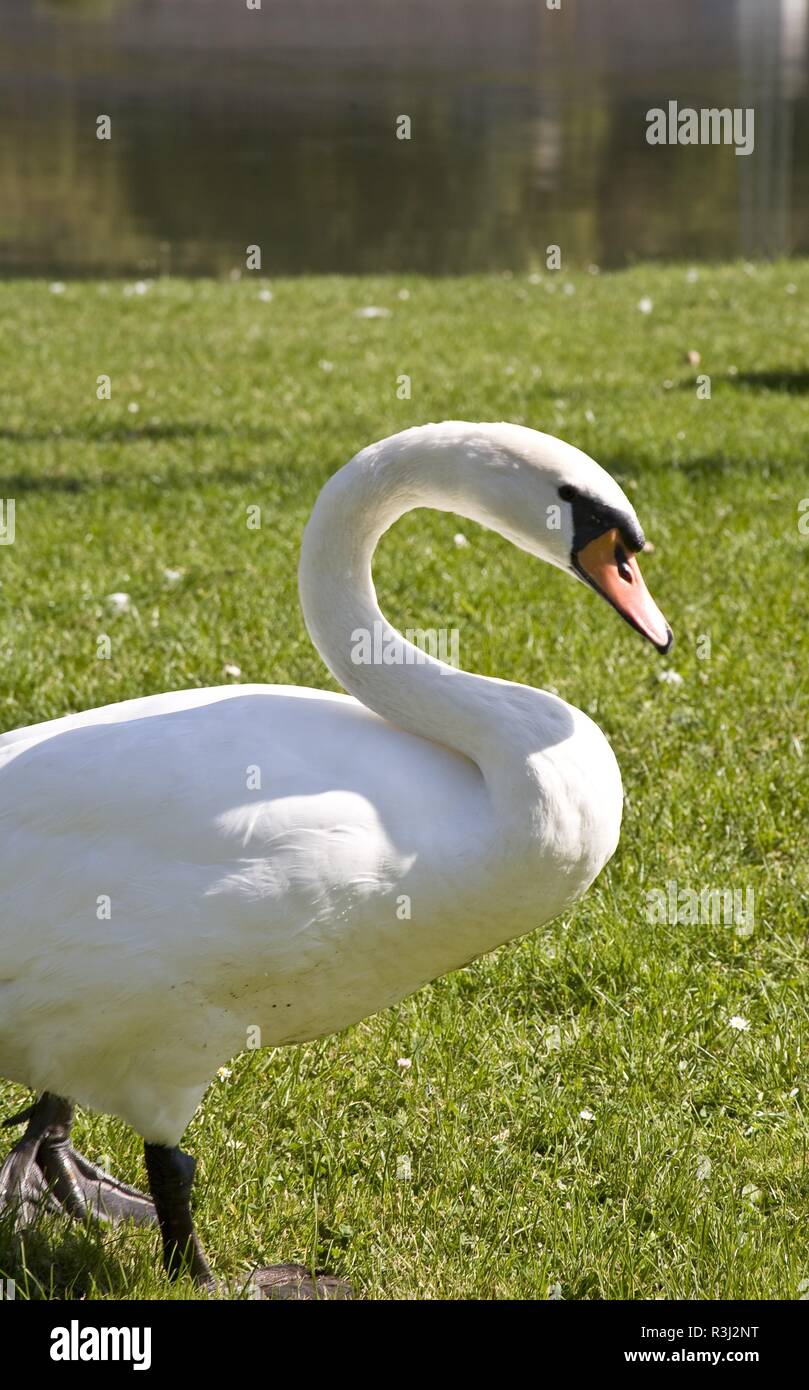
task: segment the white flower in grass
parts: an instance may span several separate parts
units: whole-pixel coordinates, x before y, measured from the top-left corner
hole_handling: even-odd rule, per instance
[[[396,1158],[396,1176],[399,1181],[410,1181],[412,1178],[412,1163],[409,1155],[403,1155]]]
[[[131,603],[130,594],[123,592],[114,592],[106,596],[106,601],[111,608],[116,613],[122,613],[130,611],[131,607]]]
[[[140,408],[138,403],[133,401],[128,403],[127,409],[129,413],[138,413]]]
[[[749,1030],[750,1026],[750,1021],[742,1016],[738,1015],[733,1015],[728,1022],[729,1027],[737,1031],[741,1032]]]
[[[321,359],[318,363],[319,368],[326,373],[331,373],[334,368],[334,363],[327,359]]]
[[[386,318],[391,316],[391,310],[387,308],[373,305],[360,308],[355,311],[354,316],[358,318],[369,319]]]
[[[217,1070],[217,1077],[223,1082],[229,1079],[233,1074],[230,1068],[223,1066]]]
[[[146,295],[150,287],[150,282],[142,281],[138,281],[131,285],[124,286],[123,293],[125,297],[130,297],[135,296],[142,297]]]
[[[712,1169],[711,1159],[708,1156],[702,1155],[697,1158],[696,1174],[697,1180],[703,1182],[708,1181],[711,1175]]]
[[[409,289],[405,288],[401,288],[398,292],[397,296],[399,300],[403,301],[407,301],[410,297],[410,293]]]
[[[396,1064],[399,1069],[403,1071],[409,1070],[412,1066],[412,1059],[408,1057],[399,1057]]]
[[[223,668],[223,673],[227,676],[236,679],[241,678],[242,670],[238,665],[231,663],[226,663]]]
[[[658,680],[662,683],[668,684],[676,687],[683,685],[683,678],[680,673],[673,669],[666,669],[658,673]]]
[[[593,1112],[586,1107],[579,1112],[579,1118],[585,1121],[590,1122],[594,1120],[595,1116]]]
[[[555,1282],[550,1286],[546,1301],[564,1301],[560,1282]]]
[[[649,296],[643,296],[639,301],[637,306],[640,312],[646,315],[651,314],[654,306],[653,301]]]
[[[56,295],[63,294],[66,288],[65,284],[62,282],[53,282],[48,286],[51,293]]]
[[[273,298],[273,292],[266,288],[259,291],[258,297],[261,302],[270,302]]]
[[[163,573],[165,582],[169,585],[176,585],[181,579],[184,572],[182,569],[174,569],[169,567],[165,567]]]
[[[800,1281],[797,1287],[797,1291],[799,1295],[799,1301],[809,1301],[809,1278]]]
[[[464,548],[469,546],[469,542],[466,536],[462,533],[459,532],[454,535],[453,539],[454,545],[458,548]]]

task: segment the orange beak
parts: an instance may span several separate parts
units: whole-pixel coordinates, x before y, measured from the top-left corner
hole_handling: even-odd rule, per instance
[[[647,589],[634,554],[627,552],[619,530],[615,527],[591,541],[574,556],[574,564],[580,575],[608,600],[621,616],[664,653],[670,649],[674,637],[666,621]]]

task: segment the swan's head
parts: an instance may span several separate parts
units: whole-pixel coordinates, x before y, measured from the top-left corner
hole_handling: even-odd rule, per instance
[[[668,652],[673,642],[673,633],[645,584],[636,556],[645,546],[644,534],[633,508],[612,479],[595,465],[598,470],[620,494],[621,503],[617,504],[599,491],[576,483],[564,482],[559,484],[558,495],[567,509],[565,528],[571,539],[564,566],[606,599],[626,621],[650,641],[662,653]]]
[[[523,427],[503,424],[483,427],[494,467],[485,471],[483,506],[489,514],[486,522],[513,542],[586,583],[608,601],[624,619],[664,654],[674,642],[671,629],[648,591],[636,558],[645,545],[643,530],[629,500],[614,479],[589,456],[561,440]]]

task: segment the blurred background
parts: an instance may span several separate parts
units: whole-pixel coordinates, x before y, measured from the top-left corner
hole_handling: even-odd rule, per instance
[[[244,264],[245,244],[261,243],[264,273],[418,271],[450,274],[541,264],[547,243],[560,243],[568,262],[619,267],[640,259],[757,257],[809,252],[809,167],[794,152],[807,146],[807,0],[563,0],[561,11],[549,11],[542,0],[265,0],[259,13],[241,0],[2,0],[0,63],[0,270],[7,274],[225,273]],[[650,147],[645,140],[647,110],[673,99],[687,106],[756,107],[756,157],[736,157],[729,147]],[[410,143],[393,138],[399,113],[413,120]],[[96,140],[96,116],[111,116],[112,140]]]

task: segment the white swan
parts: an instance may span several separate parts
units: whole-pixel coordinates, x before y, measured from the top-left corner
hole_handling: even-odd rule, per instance
[[[168,1271],[187,1267],[199,1282],[211,1279],[187,1209],[194,1163],[176,1147],[215,1070],[257,1036],[270,1045],[298,1042],[342,1029],[560,913],[586,889],[617,848],[623,798],[618,767],[608,742],[590,718],[550,693],[453,669],[411,647],[382,617],[372,584],[371,557],[381,534],[410,508],[431,507],[469,517],[595,588],[663,652],[672,633],[645,588],[634,555],[645,541],[623,490],[591,458],[565,443],[521,426],[453,422],[411,429],[364,449],[324,486],[303,537],[299,591],[309,634],[330,670],[350,695],[266,684],[148,696],[21,729],[0,738],[0,1073],[44,1093],[24,1116],[29,1127],[0,1173],[0,1197],[26,1217],[42,1197],[71,1213],[160,1221]],[[98,1170],[69,1147],[69,1098],[126,1119],[144,1137],[152,1201]],[[299,1267],[280,1267],[281,1293],[292,1280],[299,1296],[317,1296]]]

